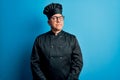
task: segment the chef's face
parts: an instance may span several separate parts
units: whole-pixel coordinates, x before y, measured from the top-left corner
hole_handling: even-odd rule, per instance
[[[59,31],[61,31],[63,27],[64,23],[64,16],[60,14],[54,14],[48,21],[49,25],[50,25],[52,30]]]

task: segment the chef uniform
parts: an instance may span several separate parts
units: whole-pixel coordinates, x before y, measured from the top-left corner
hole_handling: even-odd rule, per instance
[[[82,69],[83,63],[82,55],[81,50],[76,37],[75,36],[75,35],[69,33],[62,30],[56,35],[51,30],[47,32],[38,36],[35,41],[33,46],[31,58],[31,67],[33,76],[33,80],[78,80],[79,75]],[[53,11],[52,15],[53,14],[55,14],[54,10],[52,9],[56,8],[56,6],[60,6],[62,5],[57,3],[53,3],[49,5],[48,4],[47,9],[48,9]],[[49,12],[49,15],[47,15],[48,19],[52,16]],[[60,10],[57,12],[62,12],[61,7],[57,8]],[[45,7],[45,9],[44,12],[46,9]]]

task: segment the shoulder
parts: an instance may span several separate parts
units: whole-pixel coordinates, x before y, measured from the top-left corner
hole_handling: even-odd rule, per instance
[[[64,30],[65,37],[64,35],[65,39],[74,47],[77,43],[78,45],[78,41],[76,36],[75,35],[68,32],[65,32]]]
[[[39,35],[35,38],[35,41],[40,42],[42,39],[42,41],[49,35],[49,31],[44,33],[43,33]]]
[[[75,35],[68,32],[65,32],[64,30],[64,34],[66,38],[66,39],[72,43],[74,43],[78,42],[77,37]]]
[[[65,36],[72,38],[76,38],[76,36],[75,35],[65,31],[63,31]]]
[[[43,33],[37,36],[37,38],[42,38],[48,36],[50,31]]]

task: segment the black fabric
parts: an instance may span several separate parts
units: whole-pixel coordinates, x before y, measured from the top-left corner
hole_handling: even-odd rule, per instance
[[[48,18],[49,20],[51,17],[52,16],[55,14],[62,14],[62,5],[58,3],[52,3],[48,5],[44,8],[43,12]]]
[[[83,65],[82,54],[80,48],[80,47],[77,40],[75,36],[66,32],[62,31],[56,36],[52,31],[50,31],[37,37],[33,46],[32,54],[31,59],[31,65],[33,77],[33,80],[78,80],[78,77]]]

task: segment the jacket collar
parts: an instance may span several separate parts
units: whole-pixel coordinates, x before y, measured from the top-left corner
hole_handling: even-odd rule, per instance
[[[63,30],[62,30],[56,35],[55,34],[52,30],[48,32],[51,34],[49,35],[57,36],[59,36],[63,34]]]

